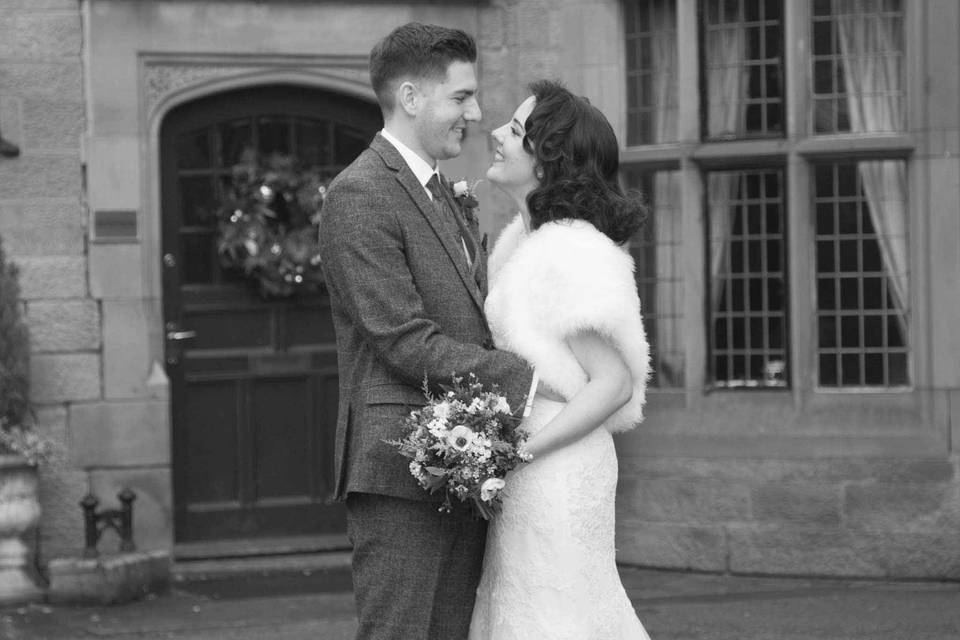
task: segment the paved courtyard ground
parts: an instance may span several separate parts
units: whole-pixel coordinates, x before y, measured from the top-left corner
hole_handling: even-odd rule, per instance
[[[653,640],[960,640],[960,583],[890,582],[762,578],[645,570],[623,567],[620,574],[634,604]],[[346,572],[306,570],[276,574],[238,574],[205,581],[191,576],[176,582],[170,594],[134,603],[109,607],[75,607],[36,605],[0,610],[0,638],[7,640],[131,640],[154,639],[179,640],[352,640],[356,625]]]

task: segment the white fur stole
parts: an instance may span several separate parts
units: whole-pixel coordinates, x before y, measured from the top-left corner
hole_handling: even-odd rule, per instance
[[[628,430],[642,421],[646,387],[650,371],[649,350],[641,320],[640,303],[634,278],[634,265],[631,256],[588,222],[581,220],[566,220],[547,223],[528,235],[519,214],[502,232],[489,258],[490,291],[486,301],[485,311],[498,348],[516,353],[531,363],[544,383],[569,399],[587,383],[587,377],[565,339],[583,330],[595,330],[611,340],[633,374],[633,394],[631,400],[607,420],[606,426],[611,433]]]

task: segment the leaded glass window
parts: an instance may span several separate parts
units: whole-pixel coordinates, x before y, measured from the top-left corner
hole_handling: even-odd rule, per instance
[[[784,185],[782,170],[777,169],[711,171],[708,176],[710,273],[710,363],[713,385],[720,387],[783,387],[788,385],[787,342],[786,259]]]
[[[812,11],[812,64],[813,124],[815,133],[858,132],[888,132],[903,131],[905,124],[905,73],[904,12],[901,0],[814,0]]]
[[[903,386],[909,384],[907,334],[909,311],[909,285],[907,263],[905,162],[900,159],[856,162],[822,163],[815,167],[817,318],[818,384],[823,387]]]
[[[704,94],[706,139],[716,140],[777,136],[784,134],[784,85],[782,6],[781,0],[706,0],[702,4]]]

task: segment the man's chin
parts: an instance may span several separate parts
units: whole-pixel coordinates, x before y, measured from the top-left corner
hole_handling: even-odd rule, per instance
[[[437,159],[451,159],[456,157],[460,155],[462,151],[462,144],[458,142],[457,144],[451,143],[444,147],[443,152],[444,156]]]

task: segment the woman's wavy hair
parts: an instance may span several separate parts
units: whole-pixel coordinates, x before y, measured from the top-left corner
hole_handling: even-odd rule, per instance
[[[624,193],[618,182],[619,147],[614,131],[604,115],[585,98],[576,96],[556,81],[538,80],[528,86],[536,102],[525,124],[524,148],[535,158],[537,168],[542,172],[539,185],[526,196],[533,230],[550,221],[565,219],[580,219],[588,221],[618,244],[625,244],[642,225],[646,216],[646,207],[638,193]]]

